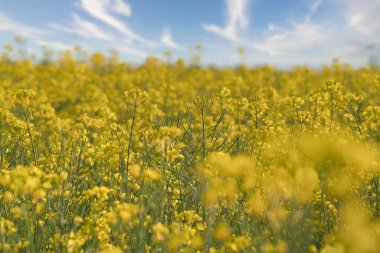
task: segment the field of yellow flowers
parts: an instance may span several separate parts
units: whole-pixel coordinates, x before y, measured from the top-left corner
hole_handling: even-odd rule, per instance
[[[250,68],[244,66],[218,69],[185,64],[183,60],[170,64],[151,57],[141,66],[133,66],[118,60],[116,56],[106,57],[98,53],[83,62],[68,52],[56,60],[35,64],[28,58],[12,61],[3,53],[0,67],[0,252],[273,252],[380,253],[380,72],[372,68],[355,69],[336,63],[317,71],[302,66],[284,72],[269,66]]]

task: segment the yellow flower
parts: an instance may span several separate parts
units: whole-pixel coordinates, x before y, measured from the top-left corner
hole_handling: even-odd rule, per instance
[[[146,169],[143,171],[142,178],[143,178],[147,180],[148,181],[156,181],[160,179],[161,177],[160,173],[157,173],[159,172],[152,170],[154,169]]]
[[[116,206],[117,211],[121,221],[123,224],[127,223],[130,219],[138,213],[138,206],[132,204],[124,203]]]
[[[8,191],[6,191],[3,195],[3,199],[5,203],[9,204],[13,202],[14,201],[14,197],[12,193]]]
[[[214,231],[214,238],[220,241],[226,241],[230,239],[232,233],[230,227],[227,223],[223,222],[220,222],[216,227]]]
[[[15,219],[19,219],[21,217],[22,211],[20,207],[12,207],[10,210],[10,211]]]
[[[155,236],[155,240],[158,242],[164,241],[166,237],[169,233],[169,229],[160,222],[157,223],[151,227],[151,229]]]
[[[110,246],[108,246],[108,247],[100,251],[100,253],[123,253],[123,250],[118,247]]]
[[[130,168],[130,175],[134,178],[138,178],[140,174],[140,168],[139,166],[135,164],[136,165],[132,165]]]

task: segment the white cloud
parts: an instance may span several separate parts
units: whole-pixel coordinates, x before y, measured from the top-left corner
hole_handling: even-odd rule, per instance
[[[207,24],[203,25],[203,26],[206,31],[214,33],[233,41],[237,42],[241,41],[239,34],[239,31],[248,27],[249,23],[248,12],[248,7],[251,0],[225,0],[226,12],[226,21],[225,27],[221,27],[216,25]]]
[[[5,31],[15,33],[15,34],[24,36],[29,37],[45,34],[46,32],[43,31],[39,29],[26,25],[12,20],[7,16],[3,14],[0,13],[0,31]]]
[[[56,42],[47,41],[41,40],[36,40],[35,42],[39,45],[45,48],[55,50],[59,50],[64,51],[73,49],[73,46],[66,45],[62,43]]]
[[[88,21],[83,19],[79,16],[75,14],[73,14],[73,18],[75,26],[75,31],[78,33],[90,38],[95,38],[103,40],[111,40],[113,39],[112,35],[110,35],[100,29],[99,27],[92,23]]]
[[[314,23],[307,18],[306,20],[300,23],[292,23],[290,29],[274,26],[276,25],[269,25],[267,30],[264,34],[265,38],[262,42],[256,43],[254,44],[254,48],[268,53],[273,55],[285,53],[293,53],[313,49],[319,46],[323,45],[323,43],[331,39],[331,35],[328,30],[324,27],[320,25]]]
[[[324,0],[313,0],[314,2],[310,5],[309,10],[311,14],[315,13],[319,8],[322,5],[323,1]]]
[[[360,65],[364,65],[368,63],[368,51],[367,51],[365,46],[363,45],[350,43],[348,44],[340,44],[340,46],[332,49],[332,55],[334,58],[338,57],[341,61],[346,62],[350,62],[351,64]]]
[[[132,15],[132,10],[130,5],[123,2],[123,0],[114,0],[114,5],[111,5],[112,10],[115,12],[126,16],[129,17]]]
[[[131,11],[129,5],[127,5],[120,0],[80,0],[82,8],[91,15],[97,19],[98,19],[117,30],[119,32],[124,36],[130,40],[134,40],[148,44],[153,44],[153,43],[145,39],[139,35],[123,23],[121,20],[114,16],[114,13],[124,13],[124,15],[129,16],[131,15]],[[116,8],[119,11],[115,11]]]
[[[347,36],[345,41],[340,38],[346,32],[335,24],[328,20],[318,21],[313,21],[312,18],[313,14],[318,11],[321,5],[326,2],[323,0],[308,0],[308,11],[302,15],[304,15],[304,20],[296,22],[294,21],[289,21],[287,25],[282,25],[268,24],[267,30],[263,32],[263,38],[261,41],[253,43],[253,48],[273,55],[286,55],[294,57],[296,56],[308,58],[309,55],[314,54],[319,50],[325,53],[324,57],[331,57],[335,51],[335,49],[343,44],[348,42]]]
[[[374,40],[380,43],[380,1],[376,0],[336,0],[340,6],[344,13],[343,14],[349,27],[355,31],[366,37],[366,39]]]
[[[109,44],[102,44],[102,51],[106,48],[119,51],[121,54],[135,56],[140,58],[144,58],[148,56],[146,52],[133,46],[133,42],[136,41],[142,42],[147,45],[153,45],[154,43],[143,38],[128,27],[122,20],[117,17],[118,14],[128,17],[132,16],[132,10],[130,5],[121,0],[80,0],[80,7],[93,17],[119,32],[119,34],[115,34],[107,32],[98,25],[87,20],[76,14],[73,14],[71,27],[67,27],[55,24],[51,24],[50,27],[65,32],[88,38],[94,38]]]
[[[308,13],[304,13],[305,17],[301,22],[291,22],[290,25],[281,25],[269,24],[263,35],[262,40],[256,39],[252,47],[260,52],[264,52],[273,56],[273,60],[279,61],[281,59],[288,59],[288,63],[300,61],[311,62],[313,59],[320,63],[323,61],[327,62],[336,57],[346,62],[350,62],[356,66],[366,64],[368,55],[368,50],[366,50],[366,45],[373,42],[380,42],[380,18],[377,14],[380,10],[380,4],[370,0],[363,0],[359,1],[353,0],[310,0],[309,3]],[[326,16],[327,14],[312,19],[313,14],[320,8],[321,4],[329,5],[331,11],[335,16]]]
[[[48,25],[49,27],[54,29],[57,30],[72,34],[76,33],[75,32],[75,30],[66,27],[58,24],[52,23]]]
[[[118,43],[114,49],[116,49],[119,53],[124,54],[125,54],[138,57],[139,58],[145,58],[149,56],[147,52],[144,51],[131,46],[127,41],[125,44],[121,43]]]
[[[107,33],[102,30],[96,25],[82,18],[76,14],[71,15],[73,19],[73,23],[72,27],[68,28],[60,25],[54,24],[50,24],[49,26],[54,29],[62,31],[67,33],[74,34],[78,35],[79,36],[87,38],[91,38],[108,41],[112,41],[113,40],[113,36]]]
[[[186,49],[184,46],[180,45],[177,43],[173,41],[171,32],[169,28],[165,28],[163,33],[161,37],[161,42],[166,46],[175,49],[183,51],[187,50]]]

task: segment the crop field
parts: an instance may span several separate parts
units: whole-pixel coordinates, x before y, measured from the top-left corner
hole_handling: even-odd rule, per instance
[[[269,66],[256,67],[216,68],[187,64],[182,60],[170,63],[150,57],[140,66],[131,65],[118,59],[116,55],[108,57],[96,52],[87,60],[80,60],[68,52],[58,59],[37,64],[27,57],[9,61],[7,53],[3,53],[0,64],[0,251],[5,252],[269,252],[380,253],[380,71],[370,67],[354,68],[336,62],[319,70],[298,67],[285,71]]]

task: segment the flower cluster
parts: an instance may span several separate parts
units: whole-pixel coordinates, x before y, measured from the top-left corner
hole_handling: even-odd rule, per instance
[[[7,45],[0,61],[0,236],[0,250],[4,252],[298,252],[356,252],[371,253],[380,251],[380,128],[379,71],[373,68],[356,69],[335,64],[316,71],[301,67],[282,72],[270,66],[252,68],[244,67],[220,69],[199,66],[200,45],[193,49],[194,57],[188,67],[183,60],[172,63],[149,57],[141,67],[118,61],[116,55],[107,57],[99,53],[78,61],[71,51],[41,63],[32,63],[31,59],[19,58],[12,60],[15,53],[12,45]],[[83,55],[79,48],[73,53]]]

